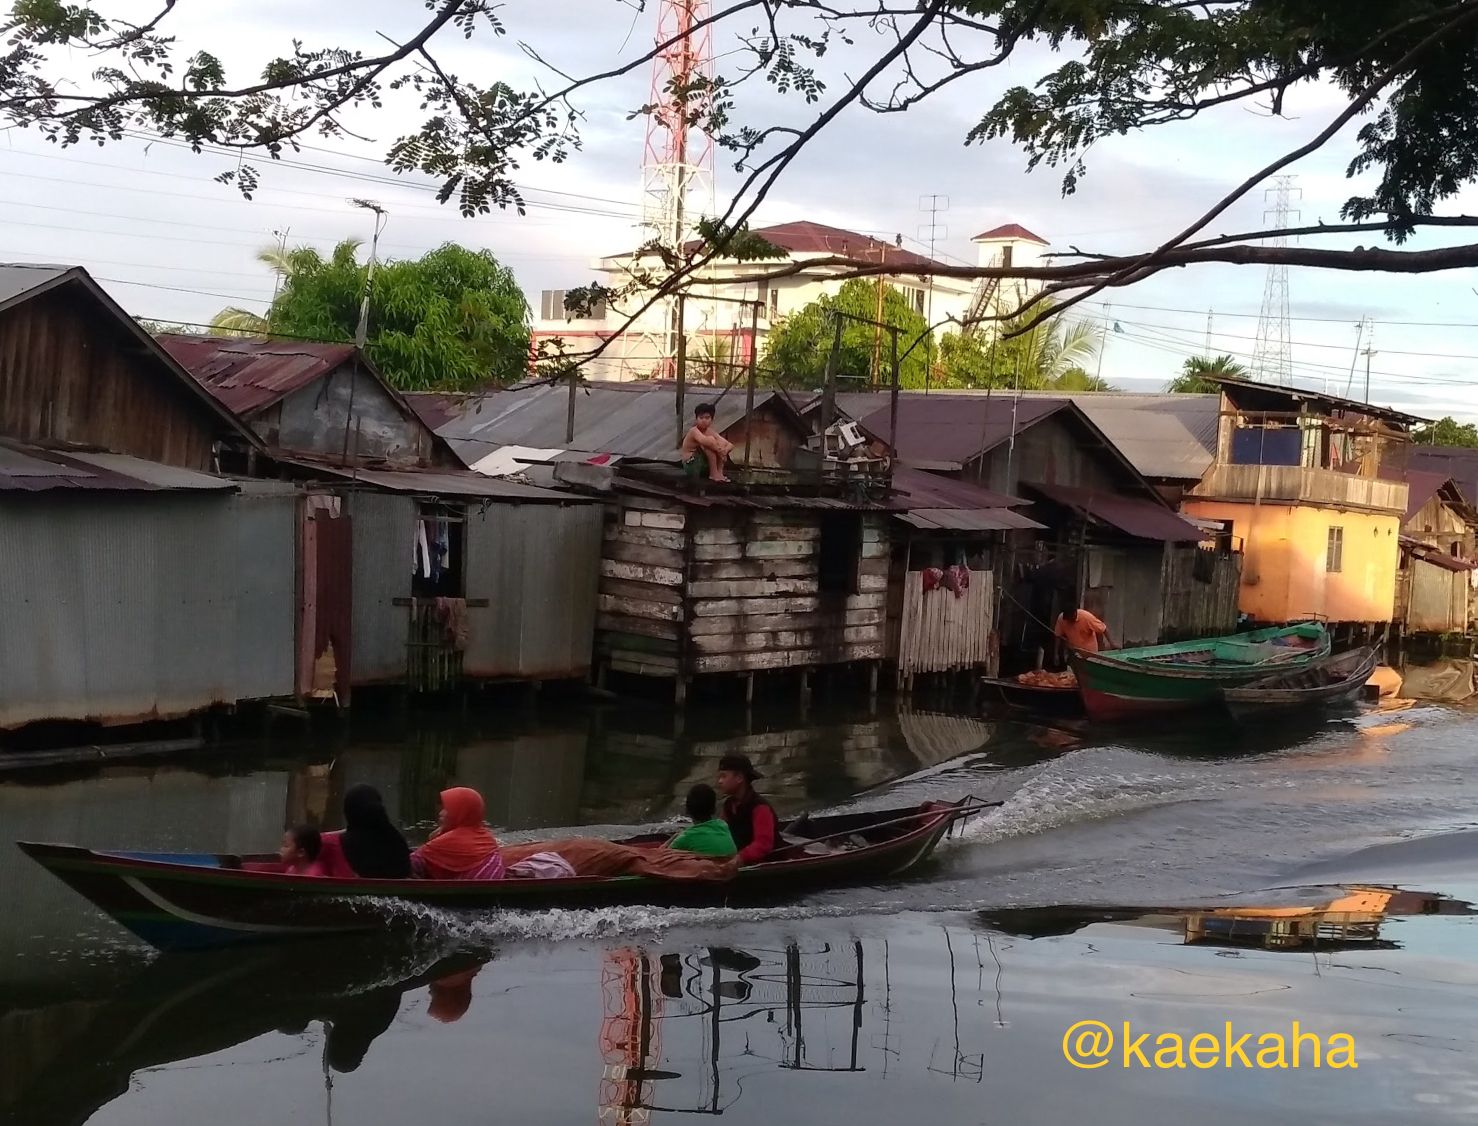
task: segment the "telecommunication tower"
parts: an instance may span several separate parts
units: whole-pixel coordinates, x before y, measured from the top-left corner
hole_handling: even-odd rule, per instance
[[[1253,365],[1254,375],[1264,382],[1286,385],[1292,384],[1292,369],[1288,266],[1272,265],[1268,269],[1256,337]],[[1270,205],[1264,210],[1264,223],[1271,221],[1273,229],[1284,231],[1288,228],[1290,215],[1300,214],[1290,206],[1292,199],[1302,191],[1293,186],[1296,177],[1292,175],[1275,176],[1273,185],[1265,190],[1265,199]],[[1267,242],[1272,247],[1287,247],[1288,236],[1280,234]]]
[[[642,166],[642,194],[641,235],[643,244],[656,244],[678,254],[697,218],[716,215],[713,169],[713,140],[700,126],[709,109],[713,71],[709,0],[659,0],[656,42],[660,48],[653,61],[650,105]],[[675,299],[667,298],[649,311],[635,349],[628,347],[625,368],[631,377],[666,378],[673,374],[678,346]],[[712,332],[712,303],[689,302],[688,309],[700,323],[685,326],[686,331]]]

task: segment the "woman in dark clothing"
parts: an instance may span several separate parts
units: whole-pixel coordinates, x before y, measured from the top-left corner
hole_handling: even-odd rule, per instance
[[[362,878],[410,878],[410,849],[404,837],[389,819],[381,795],[371,785],[361,784],[349,788],[343,803],[345,829],[339,837],[343,855],[355,874]]]

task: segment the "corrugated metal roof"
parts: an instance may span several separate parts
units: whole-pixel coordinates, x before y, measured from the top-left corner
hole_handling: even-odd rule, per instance
[[[895,491],[903,494],[910,507],[971,510],[1025,506],[1031,503],[1026,499],[995,492],[973,483],[943,476],[905,465],[895,466],[892,478],[892,486]]]
[[[443,471],[354,469],[325,465],[315,461],[285,458],[284,460],[330,477],[357,482],[399,493],[430,496],[504,500],[537,503],[600,503],[597,498],[490,477],[469,471]]]
[[[1153,479],[1199,481],[1214,460],[1220,407],[1219,395],[1149,394],[1130,392],[1102,392],[1065,395],[1053,392],[994,392],[988,396],[992,402],[1051,403],[1073,402],[1143,476]],[[850,392],[837,395],[838,406],[886,441],[890,414],[887,392]],[[903,422],[917,401],[975,401],[987,398],[986,392],[949,391],[943,392],[900,392],[900,439],[910,435]],[[915,451],[900,441],[900,454],[916,464],[926,452],[934,463],[947,464],[951,461],[931,450]],[[1023,426],[1042,417],[1034,407],[1030,415],[1021,415]],[[955,465],[969,458],[953,458]]]
[[[576,395],[574,441],[566,441],[569,392],[567,385],[539,384],[484,395],[436,431],[468,459],[467,442],[484,445],[483,456],[500,446],[515,445],[544,449],[557,448],[676,463],[679,443],[675,385],[669,383],[590,382],[581,386]],[[746,397],[742,388],[732,388],[726,393],[699,385],[686,389],[684,405],[685,422],[691,419],[694,407],[706,401],[717,407],[715,427],[722,432],[744,416]],[[780,392],[763,390],[756,393],[755,408],[778,401],[792,408]]]
[[[63,489],[134,491],[233,490],[236,483],[223,478],[118,454],[84,451],[61,451],[32,446],[8,440],[0,440],[0,491],[21,491],[30,492]]]
[[[1415,470],[1408,470],[1404,475],[1409,487],[1407,507],[1403,522],[1411,519],[1452,479],[1444,473]]]
[[[962,531],[960,532],[1045,529],[1044,525],[1022,514],[1007,508],[993,508],[977,510],[938,509],[918,509],[899,514],[898,519],[920,530]]]
[[[905,498],[887,498],[879,500],[856,500],[845,498],[779,494],[747,494],[720,492],[701,494],[650,481],[623,477],[617,484],[617,490],[668,499],[691,507],[742,508],[762,510],[798,510],[899,512],[909,508]]]
[[[865,427],[886,440],[891,439],[900,457],[911,460],[927,457],[932,463],[961,465],[1005,441],[1021,429],[1069,406],[1068,398],[1037,398],[943,394],[900,396],[897,436],[890,436],[891,407],[882,393],[871,398],[884,402],[867,413],[866,405],[857,401],[862,395],[838,395],[838,405]],[[865,413],[857,414],[854,405]]]
[[[356,351],[352,345],[170,334],[160,334],[155,340],[220,403],[236,415],[249,416],[312,382],[352,359]]]
[[[1029,487],[1058,503],[1078,510],[1129,535],[1145,539],[1175,542],[1194,542],[1206,538],[1206,533],[1168,509],[1151,501],[1090,489],[1056,485],[1033,484]]]
[[[1452,556],[1437,546],[1426,544],[1413,537],[1403,535],[1399,537],[1399,547],[1417,559],[1456,573],[1478,569],[1478,562]]]
[[[68,280],[67,275],[80,268],[62,265],[17,263],[13,264],[0,264],[0,307],[4,307],[18,298],[26,296],[39,289]]]
[[[1443,446],[1428,446],[1414,445],[1409,451],[1408,464],[1411,469],[1427,472],[1439,473],[1452,479],[1466,498],[1478,501],[1478,448]]]
[[[1431,420],[1389,408],[1302,388],[1269,384],[1252,380],[1229,376],[1212,375],[1205,378],[1222,386],[1231,400],[1285,400],[1288,406],[1294,408],[1302,402],[1318,403],[1328,409],[1380,418],[1401,425],[1414,425]]]

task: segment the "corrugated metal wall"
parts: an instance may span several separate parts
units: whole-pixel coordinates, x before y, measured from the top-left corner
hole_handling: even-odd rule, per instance
[[[348,503],[353,539],[352,680],[354,684],[395,682],[405,679],[409,615],[406,608],[393,605],[393,598],[410,597],[414,530],[417,502],[410,496],[363,492],[355,494]]]
[[[469,507],[467,529],[467,598],[489,600],[489,608],[469,610],[471,634],[463,672],[475,677],[575,678],[587,674],[592,657],[604,512],[599,504],[568,505],[492,503],[485,510]]]
[[[234,498],[235,549],[236,695],[240,700],[293,695],[295,688],[295,635],[296,631],[298,491],[290,485],[264,482],[242,482],[242,492]]]
[[[1456,573],[1412,557],[1408,564],[1409,595],[1404,627],[1410,632],[1465,632],[1467,627],[1468,572]]]
[[[71,496],[39,495],[0,502],[0,728],[50,718],[120,720],[182,714],[236,697],[236,639],[234,497],[230,494],[161,493],[130,495],[89,493]]]

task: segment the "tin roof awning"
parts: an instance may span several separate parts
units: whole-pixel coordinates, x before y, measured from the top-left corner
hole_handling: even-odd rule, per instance
[[[391,492],[425,496],[513,501],[535,503],[599,503],[598,498],[491,477],[470,471],[405,469],[393,470],[332,466],[313,460],[281,456],[277,459],[334,480],[365,485]]]
[[[1453,556],[1436,546],[1424,543],[1412,537],[1403,535],[1399,538],[1400,548],[1416,559],[1455,573],[1478,570],[1478,562]]]
[[[920,509],[898,514],[898,519],[916,529],[928,531],[953,531],[966,532],[1044,529],[1044,525],[1022,514],[1007,508],[973,509]]]
[[[1149,500],[1091,489],[1057,485],[1024,483],[1026,486],[1059,504],[1071,508],[1133,537],[1170,542],[1197,542],[1208,537],[1207,533],[1168,509]]]

